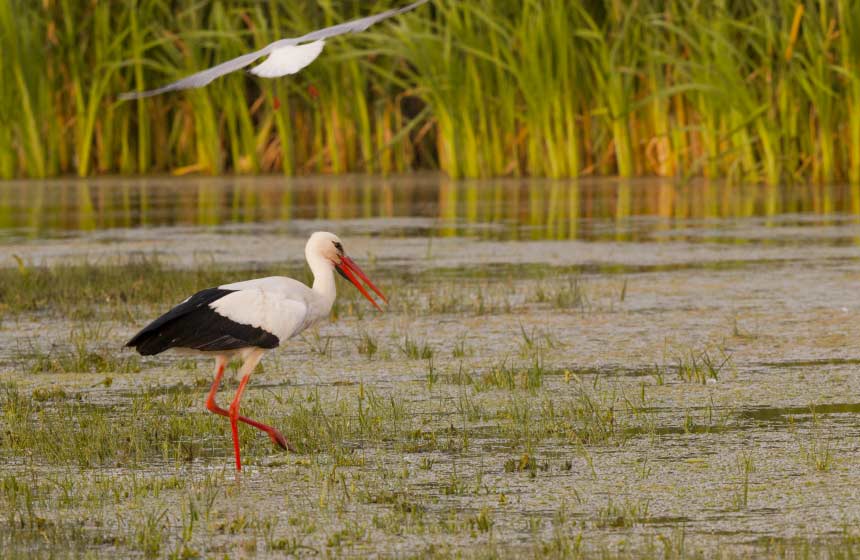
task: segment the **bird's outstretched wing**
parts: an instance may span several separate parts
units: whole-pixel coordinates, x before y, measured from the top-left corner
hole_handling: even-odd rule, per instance
[[[310,64],[321,53],[325,39],[344,34],[364,31],[374,24],[393,16],[413,10],[430,0],[419,0],[409,5],[311,32],[299,37],[282,39],[269,44],[261,49],[227,61],[177,81],[158,88],[141,92],[129,92],[121,94],[119,98],[124,100],[148,97],[171,91],[203,87],[217,78],[245,67],[268,54],[270,58],[250,72],[262,77],[272,78],[295,73]]]

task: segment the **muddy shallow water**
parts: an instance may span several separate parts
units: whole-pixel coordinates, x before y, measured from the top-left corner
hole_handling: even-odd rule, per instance
[[[136,358],[120,348],[129,335],[174,300],[62,303],[47,298],[32,310],[1,301],[0,345],[2,497],[8,513],[0,543],[12,556],[73,554],[207,557],[374,556],[644,556],[845,555],[860,550],[858,479],[860,472],[860,326],[855,319],[860,303],[860,217],[857,193],[846,187],[776,189],[654,182],[529,182],[457,183],[425,175],[414,179],[151,181],[0,185],[0,264],[36,276],[43,266],[108,266],[142,256],[174,269],[217,268],[227,282],[256,270],[297,269],[308,232],[327,228],[343,236],[347,249],[388,292],[393,305],[377,315],[342,283],[338,319],[268,355],[246,394],[248,411],[276,424],[300,446],[298,455],[280,454],[260,433],[242,431],[246,472],[234,477],[227,426],[202,407],[212,364],[180,357]],[[20,215],[36,199],[43,205],[27,219]],[[229,400],[234,384],[222,388],[221,401]],[[68,437],[66,448],[50,439]]]

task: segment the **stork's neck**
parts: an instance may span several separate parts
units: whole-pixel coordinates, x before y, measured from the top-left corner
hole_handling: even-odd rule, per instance
[[[328,314],[334,301],[336,294],[334,271],[334,264],[328,259],[318,255],[307,255],[307,260],[314,277],[312,288],[313,292],[319,297],[320,301],[324,307],[324,313]]]

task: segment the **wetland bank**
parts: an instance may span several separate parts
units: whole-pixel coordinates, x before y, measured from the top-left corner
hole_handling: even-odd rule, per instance
[[[448,557],[543,557],[850,556],[859,553],[860,329],[854,317],[860,305],[860,193],[847,187],[775,188],[657,182],[448,181],[431,174],[407,178],[116,180],[0,184],[0,546],[4,557]],[[299,448],[298,454],[279,453],[262,433],[243,431],[245,470],[237,479],[230,455],[228,421],[205,412],[203,402],[211,380],[211,363],[180,357],[142,358],[120,347],[147,319],[198,289],[238,279],[279,273],[307,280],[301,249],[309,232],[335,230],[392,301],[386,314],[378,314],[353,292],[342,288],[330,322],[265,358],[244,399],[248,414],[281,429]]]

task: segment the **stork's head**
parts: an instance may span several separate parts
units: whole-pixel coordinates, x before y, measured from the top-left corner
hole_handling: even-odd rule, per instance
[[[346,255],[343,244],[338,236],[329,232],[314,232],[307,242],[305,251],[307,260],[311,262],[320,258],[330,262],[336,271],[343,277],[349,281],[376,307],[381,311],[382,309],[359,281],[359,278],[387,304],[387,299],[384,295],[371,281],[356,263]]]

